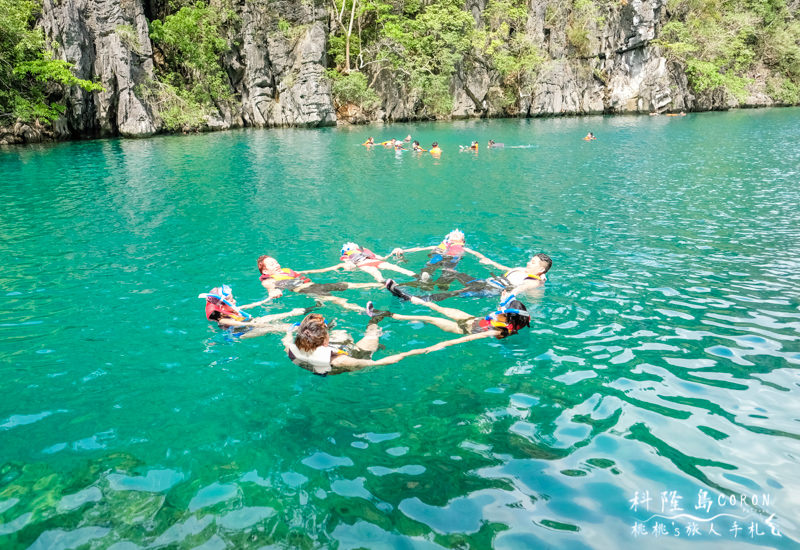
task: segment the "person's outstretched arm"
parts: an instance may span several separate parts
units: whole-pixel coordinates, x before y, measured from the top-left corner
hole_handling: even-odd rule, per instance
[[[282,296],[283,294],[282,290],[277,287],[274,280],[270,279],[265,279],[261,281],[262,285],[268,292],[268,296],[267,300],[277,298]]]
[[[401,248],[398,247],[393,249],[387,257],[399,254],[422,251],[431,250],[435,249],[438,246],[429,246],[427,247],[423,247]]]
[[[272,299],[272,297],[268,297],[264,299],[257,302],[252,303],[239,306],[237,306],[239,310],[249,309],[254,307],[259,306],[264,304]]]
[[[332,266],[325,268],[316,269],[310,270],[304,270],[297,272],[304,274],[312,274],[333,271],[340,269],[347,269],[346,263],[339,263]]]
[[[503,265],[479,253],[476,253],[477,256],[481,258],[480,261],[481,264],[490,265],[504,271],[508,271],[512,269],[511,267]]]
[[[497,337],[501,332],[494,330],[489,330],[489,331],[468,335],[453,339],[444,341],[424,349],[426,354],[427,353],[440,350],[450,346],[481,339]]]
[[[338,367],[344,367],[343,371],[353,371],[360,370],[369,366],[379,366],[397,363],[406,357],[430,353],[454,345],[462,343],[491,337],[495,337],[499,334],[498,331],[491,330],[483,333],[473,334],[454,339],[444,341],[428,347],[415,349],[382,358],[378,360],[361,359],[357,359],[347,356],[341,356],[337,357],[332,361],[332,365]]]
[[[261,324],[266,324],[271,322],[289,317],[296,316],[300,315],[306,312],[306,308],[295,308],[289,311],[277,314],[273,314],[257,317],[252,319],[248,324],[258,325]]]
[[[491,260],[481,253],[472,249],[465,247],[464,248],[464,252],[467,253],[471,254],[475,256],[481,260],[481,263],[486,263],[491,262]]]

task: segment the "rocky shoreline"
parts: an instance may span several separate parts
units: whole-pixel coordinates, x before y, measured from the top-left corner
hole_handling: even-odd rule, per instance
[[[781,105],[767,93],[766,74],[752,73],[746,101],[738,102],[718,91],[696,94],[690,89],[685,68],[667,56],[655,42],[665,17],[666,0],[623,0],[593,23],[585,54],[579,57],[570,49],[565,30],[548,22],[548,1],[533,0],[524,32],[546,56],[528,95],[521,97],[511,109],[494,101],[500,85],[499,76],[489,63],[463,62],[450,84],[454,107],[448,118],[489,118],[723,110],[738,107],[761,107]],[[244,127],[327,126],[345,123],[398,122],[424,120],[388,72],[368,75],[380,99],[380,107],[368,113],[351,104],[335,106],[330,83],[325,76],[330,25],[326,4],[321,0],[302,2],[279,0],[266,5],[256,0],[243,0],[235,5],[240,22],[224,65],[236,98],[233,108],[221,106],[217,115],[207,117],[203,132]],[[155,78],[154,67],[158,60],[147,31],[152,0],[44,0],[39,24],[49,40],[57,44],[57,56],[73,64],[76,77],[100,82],[106,91],[89,93],[75,87],[64,91],[65,114],[51,127],[18,123],[0,130],[0,144],[8,144],[114,136],[145,137],[165,131],[154,100],[145,93],[145,86]],[[480,25],[485,0],[470,0],[466,5]],[[295,32],[281,32],[278,21],[288,21]]]

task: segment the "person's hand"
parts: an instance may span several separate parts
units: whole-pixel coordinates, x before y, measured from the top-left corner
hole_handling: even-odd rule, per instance
[[[270,294],[269,298],[278,298],[283,296],[283,293],[281,289],[275,289],[271,291],[270,290]]]
[[[350,262],[345,262],[341,267],[347,271],[351,271],[357,269],[358,266],[354,263]]]

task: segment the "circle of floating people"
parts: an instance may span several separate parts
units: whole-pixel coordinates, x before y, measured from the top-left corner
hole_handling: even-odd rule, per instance
[[[551,258],[543,253],[534,254],[523,267],[505,266],[466,246],[465,234],[455,228],[436,246],[396,247],[384,257],[354,242],[345,242],[339,252],[339,261],[328,267],[298,270],[284,266],[274,257],[265,254],[256,259],[259,279],[267,294],[265,299],[239,306],[230,286],[223,284],[199,295],[205,302],[206,318],[216,323],[231,339],[250,338],[271,333],[285,334],[282,341],[288,360],[300,367],[321,376],[359,370],[371,366],[392,364],[410,356],[430,353],[455,345],[487,338],[505,339],[530,327],[530,313],[522,300],[541,292],[552,264]],[[375,358],[382,331],[380,325],[389,321],[421,323],[458,337],[446,337],[434,345],[407,350]],[[353,289],[372,289],[376,292],[389,292],[399,300],[390,310],[377,310],[370,300],[363,306],[350,301],[341,294]],[[335,309],[349,310],[365,317],[367,322],[358,340],[346,331],[335,329],[326,312]],[[268,304],[272,306],[290,292],[308,297],[309,306],[256,317],[247,311]],[[490,311],[469,312],[453,307],[444,307],[439,302],[460,297],[492,297],[497,297],[497,306]],[[315,282],[308,276],[331,272],[351,272],[360,270],[374,278],[374,282]],[[475,256],[481,264],[500,271],[481,278],[460,271],[459,264],[466,253]],[[417,272],[396,264],[409,262],[405,257],[427,251],[427,260]],[[404,313],[410,309],[431,314]]]
[[[413,140],[410,134],[401,140],[394,138],[376,142],[374,137],[370,137],[361,145],[369,149],[380,146],[386,149],[393,150],[398,154],[404,151],[411,151],[417,153],[429,153],[436,158],[440,158],[442,154],[442,150],[437,141],[431,143],[428,149],[424,148],[418,140]],[[480,147],[478,140],[474,140],[468,145],[459,145],[459,152],[477,152]],[[490,139],[485,147],[488,149],[502,149],[506,148],[505,143],[500,143]],[[533,145],[528,144],[526,145],[512,145],[508,148],[532,148]],[[591,131],[583,140],[592,140],[596,139]]]

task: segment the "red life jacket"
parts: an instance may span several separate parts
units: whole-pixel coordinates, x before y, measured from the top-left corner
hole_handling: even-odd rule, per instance
[[[215,311],[219,313],[219,318],[225,318],[243,322],[245,318],[228,305],[218,301],[215,303],[210,300],[207,300],[206,305],[206,315],[208,320],[219,320],[212,317]]]
[[[269,280],[273,280],[276,282],[276,286],[280,288],[290,288],[305,283],[311,282],[311,280],[303,275],[288,268],[282,268],[280,272],[268,275],[263,273],[260,277],[260,281]]]
[[[459,257],[463,256],[464,252],[464,244],[458,243],[450,243],[445,240],[437,246],[435,251],[443,255],[451,256],[455,257]]]
[[[359,250],[348,255],[343,255],[340,257],[340,261],[349,261],[357,265],[374,265],[376,266],[384,260],[378,260],[375,255],[371,250],[364,248],[360,248]],[[370,260],[374,260],[376,261],[368,262]]]

